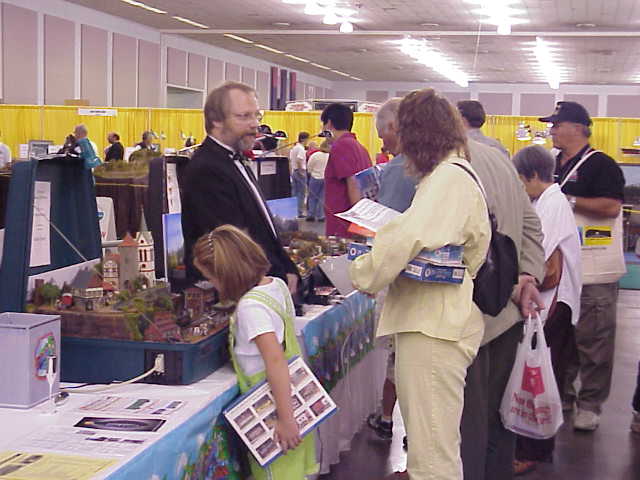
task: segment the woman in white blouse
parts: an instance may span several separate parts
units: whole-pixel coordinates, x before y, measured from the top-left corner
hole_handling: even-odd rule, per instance
[[[570,204],[558,185],[553,180],[555,161],[550,152],[540,146],[530,146],[521,150],[514,156],[513,161],[527,192],[540,219],[544,236],[543,244],[546,263],[546,275],[541,288],[541,294],[547,309],[540,313],[545,324],[545,336],[550,347],[554,372],[560,392],[564,391],[565,378],[570,359],[578,354],[575,344],[574,327],[580,317],[580,300],[582,285],[581,246],[577,227]],[[541,461],[552,461],[555,439],[539,440],[518,436],[514,469],[515,475],[521,475],[534,470]]]

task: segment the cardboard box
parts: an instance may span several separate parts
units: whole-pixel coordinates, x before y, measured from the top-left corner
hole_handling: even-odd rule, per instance
[[[17,313],[0,313],[0,407],[23,408],[29,408],[48,399],[49,395],[49,385],[46,378],[47,366],[47,357],[54,354],[57,358],[57,366],[60,366],[60,317],[56,315],[48,315]],[[53,385],[53,394],[59,392],[59,373]]]
[[[416,280],[426,282],[456,284],[461,284],[463,280],[466,268],[462,263],[463,247],[459,246],[446,246],[439,249],[431,251],[424,250],[414,259],[409,263],[401,275]],[[366,253],[368,253],[371,247],[355,242],[351,242],[348,247],[348,259],[352,260]]]

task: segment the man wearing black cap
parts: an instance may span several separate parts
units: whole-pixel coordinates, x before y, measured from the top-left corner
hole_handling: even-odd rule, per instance
[[[558,102],[553,114],[538,120],[552,123],[551,134],[554,146],[562,152],[557,156],[556,179],[572,206],[581,235],[582,249],[583,283],[580,318],[575,330],[578,353],[568,370],[563,405],[568,410],[577,407],[573,427],[578,430],[593,431],[598,427],[601,408],[610,391],[614,354],[616,322],[616,306],[618,294],[618,280],[625,272],[622,242],[622,205],[625,180],[621,169],[613,159],[604,153],[594,149],[589,144],[591,120],[584,106],[574,102]],[[579,393],[571,385],[580,372],[581,386]]]

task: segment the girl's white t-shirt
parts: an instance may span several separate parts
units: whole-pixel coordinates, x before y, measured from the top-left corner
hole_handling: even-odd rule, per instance
[[[246,375],[250,376],[265,370],[265,364],[258,348],[254,340],[257,336],[267,333],[274,332],[279,343],[282,344],[284,340],[284,323],[281,317],[273,310],[264,304],[253,299],[243,297],[238,304],[236,312],[235,337],[234,352],[241,368]],[[274,277],[268,277],[272,281],[265,285],[258,285],[249,291],[259,291],[273,298],[286,311],[287,302],[292,301],[288,292],[288,288],[282,279]]]

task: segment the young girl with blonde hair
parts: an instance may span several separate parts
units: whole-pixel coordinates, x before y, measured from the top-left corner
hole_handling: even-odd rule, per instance
[[[236,307],[230,322],[230,347],[232,362],[237,375],[241,393],[245,393],[254,385],[266,378],[271,388],[276,406],[277,418],[272,435],[286,453],[264,469],[249,455],[251,470],[255,480],[271,479],[276,480],[302,480],[305,476],[317,473],[318,467],[315,456],[315,446],[313,434],[301,439],[298,425],[295,419],[291,398],[291,384],[288,367],[288,360],[301,353],[295,334],[293,301],[286,284],[279,278],[266,276],[270,265],[262,249],[246,233],[231,225],[223,225],[199,238],[193,249],[194,264],[218,291],[220,301],[235,303]]]

